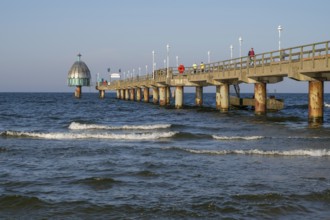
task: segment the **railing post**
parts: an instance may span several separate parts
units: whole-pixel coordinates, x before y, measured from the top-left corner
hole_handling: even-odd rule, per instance
[[[300,53],[300,57],[301,69],[303,69],[303,46],[301,46],[300,51],[301,49]]]
[[[270,72],[272,72],[272,68],[273,58],[273,52],[271,52],[270,55]]]
[[[312,54],[313,68],[314,70],[315,66],[315,44],[313,44]]]
[[[262,55],[262,69],[264,73],[264,52]]]
[[[291,64],[292,60],[292,48],[290,48],[289,61]]]
[[[234,76],[236,76],[236,70],[237,64],[236,66],[237,62],[237,59],[235,59],[234,62]]]
[[[329,42],[330,41],[326,42],[326,66],[328,69],[329,52]]]
[[[240,57],[240,78],[242,75],[242,66],[243,62],[242,64],[243,60],[242,62],[242,57]]]

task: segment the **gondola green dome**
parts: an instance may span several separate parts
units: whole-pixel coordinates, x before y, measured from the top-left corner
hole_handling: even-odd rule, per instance
[[[91,76],[90,71],[88,67],[85,63],[86,62],[81,61],[81,54],[78,54],[78,59],[72,66],[68,73],[68,85],[71,86],[90,86]]]

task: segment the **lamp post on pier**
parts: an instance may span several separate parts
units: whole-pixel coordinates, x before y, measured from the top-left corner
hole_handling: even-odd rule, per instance
[[[241,36],[240,36],[238,40],[239,40],[240,50],[240,57],[242,57],[242,42],[243,40]]]
[[[208,53],[208,63],[210,63],[210,51],[208,51],[207,55]]]
[[[107,71],[109,75],[109,80],[111,83],[111,72],[110,74],[111,69],[109,68],[107,68]]]
[[[179,58],[180,57],[176,56],[176,65],[178,68],[179,64]]]
[[[230,45],[231,57],[231,62],[232,64],[233,54],[233,45]]]
[[[167,51],[167,74],[166,75],[168,79],[169,76],[169,48],[170,48],[169,44],[166,45]]]
[[[154,75],[155,67],[155,52],[153,49],[152,54],[152,75],[153,79],[155,79]]]
[[[277,29],[278,29],[279,35],[279,52],[281,49],[281,32],[283,29],[281,25],[279,25]]]

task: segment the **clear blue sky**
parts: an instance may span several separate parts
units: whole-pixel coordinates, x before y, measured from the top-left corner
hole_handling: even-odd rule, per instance
[[[290,47],[330,40],[329,14],[330,0],[279,0],[275,1],[255,0],[236,0],[231,1],[211,0],[170,0],[166,1],[150,0],[55,0],[0,0],[0,92],[73,92],[75,88],[69,88],[66,83],[68,70],[76,60],[76,56],[79,52],[91,71],[94,82],[97,72],[104,78],[108,78],[107,69],[109,67],[116,72],[120,68],[124,71],[141,68],[145,73],[145,65],[152,66],[152,50],[155,50],[157,67],[163,66],[163,61],[166,56],[166,44],[170,43],[170,63],[175,65],[175,56],[179,56],[180,63],[190,65],[195,62],[207,61],[207,51],[211,51],[211,61],[218,61],[230,58],[230,45],[234,45],[234,57],[239,56],[239,35],[244,39],[242,49],[244,56],[250,47],[254,47],[257,53],[275,50],[278,46],[278,35],[277,26],[282,24],[282,47]],[[289,80],[268,86],[269,91],[286,92],[308,92],[307,83]],[[241,86],[243,92],[253,92],[253,84]],[[328,81],[325,85],[325,92],[330,92]],[[86,91],[91,89],[82,88]]]

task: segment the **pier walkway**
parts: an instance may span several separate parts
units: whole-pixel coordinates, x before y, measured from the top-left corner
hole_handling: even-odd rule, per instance
[[[267,98],[266,89],[267,84],[272,83],[280,83],[285,76],[298,81],[309,81],[309,122],[323,122],[323,111],[324,81],[330,81],[330,69],[329,62],[330,58],[329,47],[330,41],[326,41],[274,51],[258,54],[257,53],[252,61],[247,56],[234,59],[205,64],[204,70],[198,69],[196,71],[191,67],[185,67],[184,73],[180,73],[177,67],[171,67],[167,69],[161,69],[155,70],[153,74],[149,74],[115,81],[110,83],[110,85],[97,85],[96,88],[100,93],[100,97],[104,97],[104,90],[116,90],[118,99],[141,101],[143,88],[143,100],[149,103],[149,89],[153,90],[153,102],[161,105],[165,105],[169,104],[170,94],[170,87],[175,87],[175,108],[182,108],[183,104],[183,99],[184,87],[196,87],[196,105],[203,105],[203,87],[208,86],[216,86],[216,108],[222,111],[229,111],[229,86],[244,83],[254,84],[255,114],[266,114],[266,102]]]

